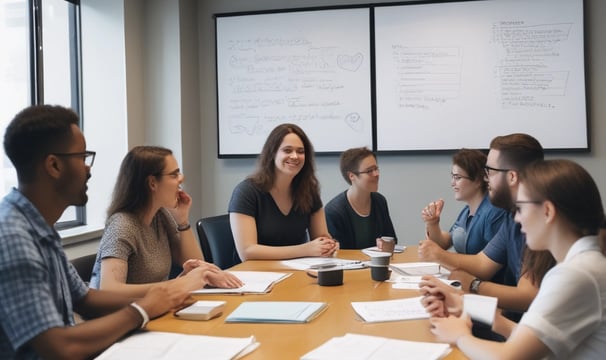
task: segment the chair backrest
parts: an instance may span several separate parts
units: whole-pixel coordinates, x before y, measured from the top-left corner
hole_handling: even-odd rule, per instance
[[[82,280],[87,283],[90,281],[94,265],[96,258],[96,254],[92,254],[79,257],[71,260],[71,262],[75,268]]]
[[[197,223],[197,230],[201,247],[206,261],[213,263],[222,269],[228,268],[240,263],[242,263],[236,251],[234,240],[231,230],[229,219],[229,214],[199,219]]]

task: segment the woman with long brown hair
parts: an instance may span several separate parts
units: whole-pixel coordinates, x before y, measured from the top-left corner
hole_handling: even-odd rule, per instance
[[[317,179],[315,175],[314,152],[312,144],[301,128],[293,124],[280,124],[270,133],[259,156],[257,170],[234,189],[229,205],[230,222],[238,255],[243,261],[251,259],[283,259],[310,256],[331,256],[338,248],[338,243],[332,239],[328,232]]]

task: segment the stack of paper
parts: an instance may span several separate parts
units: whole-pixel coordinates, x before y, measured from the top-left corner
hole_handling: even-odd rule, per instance
[[[319,315],[326,307],[326,303],[322,302],[305,302],[283,301],[261,301],[257,302],[243,302],[226,318],[225,322],[242,322],[265,323],[304,323],[309,322]]]
[[[194,294],[259,294],[268,293],[273,287],[277,283],[291,275],[291,273],[272,272],[254,271],[228,271],[240,279],[244,283],[243,287],[230,289],[220,288],[205,288],[193,291]]]
[[[390,268],[395,272],[401,275],[408,276],[412,276],[433,275],[437,277],[441,277],[445,276],[447,277],[450,273],[450,271],[440,266],[440,264],[431,262],[413,262],[409,263],[396,263],[390,264]]]
[[[301,360],[331,360],[335,359],[384,360],[396,359],[419,360],[424,360],[439,359],[447,355],[451,350],[449,344],[406,341],[365,335],[351,334],[347,334],[342,337],[335,337],[303,356]]]
[[[159,332],[142,332],[130,336],[123,340],[114,344],[95,359],[102,360],[147,359],[169,360],[176,359],[187,359],[198,354],[203,354],[203,359],[216,360],[225,360],[238,359],[251,352],[259,346],[254,337],[242,338],[219,337]]]
[[[429,318],[429,315],[421,303],[422,296],[417,297],[393,300],[362,302],[352,302],[352,306],[357,314],[366,322],[381,322],[407,320]]]
[[[299,258],[281,261],[282,265],[299,270],[317,269],[321,268],[340,267],[345,270],[352,269],[358,269],[367,267],[367,263],[359,260],[351,260],[338,258],[320,257],[302,257],[304,258]]]

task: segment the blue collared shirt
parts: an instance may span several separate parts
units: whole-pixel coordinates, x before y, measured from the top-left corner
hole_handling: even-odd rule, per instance
[[[27,344],[36,336],[51,328],[74,325],[73,303],[82,299],[87,293],[88,289],[68,260],[63,250],[59,234],[47,224],[42,216],[33,204],[17,190],[13,189],[0,204],[0,359],[36,359],[41,357]]]

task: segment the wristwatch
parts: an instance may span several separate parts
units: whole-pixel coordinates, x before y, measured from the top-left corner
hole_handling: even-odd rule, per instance
[[[478,294],[479,290],[479,287],[482,281],[480,279],[476,278],[475,279],[471,281],[469,289],[470,293],[477,294]]]

